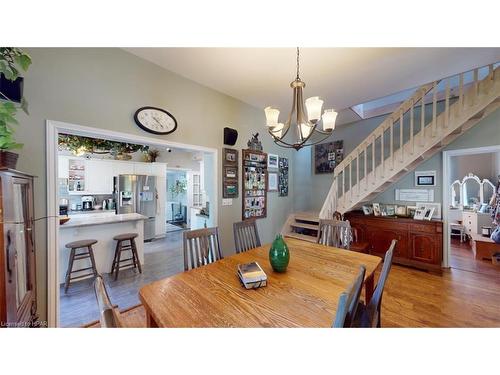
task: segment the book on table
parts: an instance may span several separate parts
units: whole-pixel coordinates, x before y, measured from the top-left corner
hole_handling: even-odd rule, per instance
[[[265,286],[267,285],[267,276],[260,266],[257,262],[250,262],[252,263],[242,264],[238,265],[238,276],[243,285],[247,289],[253,289]]]

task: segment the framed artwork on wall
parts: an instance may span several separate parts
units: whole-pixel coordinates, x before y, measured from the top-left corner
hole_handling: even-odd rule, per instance
[[[238,182],[239,178],[238,177],[239,168],[238,163],[238,150],[235,149],[223,148],[223,158],[222,162],[223,166],[223,181],[222,185],[223,189],[223,198],[237,198],[239,189]]]
[[[288,184],[289,168],[288,159],[283,157],[279,157],[279,169],[278,174],[279,172],[278,181],[278,188],[279,196],[288,196]]]
[[[223,165],[226,166],[230,166],[230,165],[238,167],[238,150],[235,149],[223,148]]]
[[[436,171],[415,171],[415,186],[436,186]]]
[[[268,164],[268,166],[267,164],[268,169],[277,169],[278,167],[278,159],[279,159],[278,155],[272,154],[268,154],[268,161],[267,159]]]
[[[342,162],[344,154],[343,140],[338,140],[332,142],[320,144],[314,146],[314,169],[316,174],[320,174],[333,173],[336,165]]]
[[[276,172],[268,172],[268,192],[277,192],[278,190],[278,173]]]

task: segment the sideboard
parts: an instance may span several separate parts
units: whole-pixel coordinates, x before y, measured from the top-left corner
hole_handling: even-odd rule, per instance
[[[395,239],[398,241],[394,251],[393,263],[405,265],[437,273],[441,273],[441,267],[443,248],[443,222],[439,220],[416,220],[409,218],[383,217],[370,215],[365,215],[361,212],[355,211],[345,213],[345,219],[350,221],[351,226],[357,229],[358,233],[358,240],[370,242],[369,253],[374,255],[383,256],[388,249],[392,240]]]

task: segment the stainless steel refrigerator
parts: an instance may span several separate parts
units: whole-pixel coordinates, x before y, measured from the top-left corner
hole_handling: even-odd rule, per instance
[[[114,177],[114,196],[116,204],[116,214],[138,213],[148,217],[144,222],[144,240],[150,240],[155,237],[155,223],[157,211],[157,201],[156,176],[138,175],[120,175]]]

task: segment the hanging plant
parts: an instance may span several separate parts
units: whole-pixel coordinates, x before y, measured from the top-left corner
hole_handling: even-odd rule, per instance
[[[145,152],[149,152],[149,146],[107,140],[87,137],[65,134],[59,134],[58,144],[60,150],[67,150],[78,156],[88,153],[93,154],[110,154],[116,158],[124,158],[120,156],[137,152],[138,151]]]

